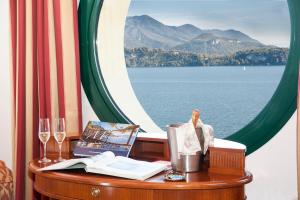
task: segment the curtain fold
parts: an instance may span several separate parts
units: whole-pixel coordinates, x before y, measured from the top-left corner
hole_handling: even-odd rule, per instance
[[[57,79],[58,85],[62,85],[58,89],[58,96],[59,116],[61,117],[65,117],[65,104],[64,99],[65,101],[64,92],[64,83],[63,85],[64,79],[64,72],[63,53],[61,24],[60,4],[60,0],[53,0],[53,6],[55,34],[56,55],[57,75]]]
[[[82,130],[81,92],[80,87],[79,49],[77,19],[77,0],[10,0],[11,58],[12,75],[14,102],[14,113],[15,129],[13,133],[15,150],[14,155],[15,200],[28,199],[39,199],[39,195],[33,195],[32,184],[30,177],[28,176],[27,165],[30,160],[39,158],[40,154],[40,145],[38,137],[38,126],[39,118],[50,118],[50,122],[55,118],[64,117],[67,125],[67,136],[71,136],[78,135]]]
[[[16,109],[15,118],[16,128],[15,132],[16,136],[16,155],[15,154],[16,160],[15,175],[16,179],[15,186],[15,190],[20,192],[15,192],[15,199],[22,199],[25,192],[25,178],[24,180],[26,170],[25,169],[25,158],[26,154],[22,153],[17,153],[18,152],[25,152],[25,136],[24,132],[26,129],[26,120],[25,116],[26,112],[25,106],[26,106],[25,102],[26,94],[25,95],[26,89],[26,79],[25,75],[26,65],[25,67],[26,57],[25,51],[26,43],[26,15],[25,0],[17,0],[17,11],[18,11],[16,19],[17,19],[17,25],[16,42],[17,40],[16,49],[16,68],[15,75],[16,79],[14,85],[16,85],[15,92],[14,91],[16,101],[15,104]],[[18,177],[22,177],[22,179],[18,179]]]

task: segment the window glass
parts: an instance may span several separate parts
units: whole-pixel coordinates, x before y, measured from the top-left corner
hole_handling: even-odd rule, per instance
[[[192,108],[200,109],[203,121],[214,126],[216,136],[222,138],[234,133],[246,125],[258,114],[271,98],[281,78],[287,60],[290,30],[288,7],[286,1],[270,0],[255,0],[251,1],[221,0],[217,1],[205,0],[182,1],[160,0],[133,0],[130,6],[125,28],[125,57],[129,76],[133,87],[138,98],[145,110],[160,127],[165,130],[165,126],[170,123],[187,121],[190,117]]]

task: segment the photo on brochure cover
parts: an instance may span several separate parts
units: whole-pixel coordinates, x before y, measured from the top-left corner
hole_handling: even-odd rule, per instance
[[[132,146],[136,138],[139,129],[139,125],[126,124],[114,123],[95,121],[89,121],[84,131],[81,136],[80,140],[78,141],[74,150],[74,156],[92,156],[107,151],[111,151],[117,156],[128,156],[130,152]]]

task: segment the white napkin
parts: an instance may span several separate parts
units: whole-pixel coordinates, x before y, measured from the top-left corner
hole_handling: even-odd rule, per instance
[[[194,126],[191,120],[187,123],[185,123],[177,128],[176,129],[176,135],[178,151],[178,157],[180,157],[180,154],[189,155],[195,155],[197,151],[198,152],[201,151],[200,143],[196,134]]]
[[[209,146],[213,146],[214,144],[214,130],[212,126],[210,125],[205,124],[199,119],[196,126],[197,128],[201,128],[202,130],[203,135],[204,139],[204,145],[203,154],[205,155]]]
[[[210,125],[205,124],[199,119],[196,126],[197,128],[201,128],[202,130],[203,135],[204,139],[204,149],[201,149],[201,148],[198,137],[197,137],[195,129],[191,119],[188,123],[185,123],[182,125],[176,128],[176,134],[178,153],[180,158],[180,154],[189,155],[194,155],[198,152],[202,150],[203,154],[206,154],[208,147],[214,145],[214,131],[212,126]]]

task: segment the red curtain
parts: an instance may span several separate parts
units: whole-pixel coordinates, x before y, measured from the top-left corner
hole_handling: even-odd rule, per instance
[[[10,8],[12,76],[14,101],[15,108],[14,113],[15,126],[14,137],[15,150],[14,154],[15,194],[15,199],[18,200],[32,198],[32,189],[27,189],[33,187],[27,172],[27,165],[29,160],[39,158],[40,154],[40,146],[38,138],[38,122],[39,118],[50,118],[50,122],[54,117],[65,117],[67,126],[67,136],[72,136],[78,134],[82,129],[81,96],[78,35],[77,10],[77,0],[10,0]]]

